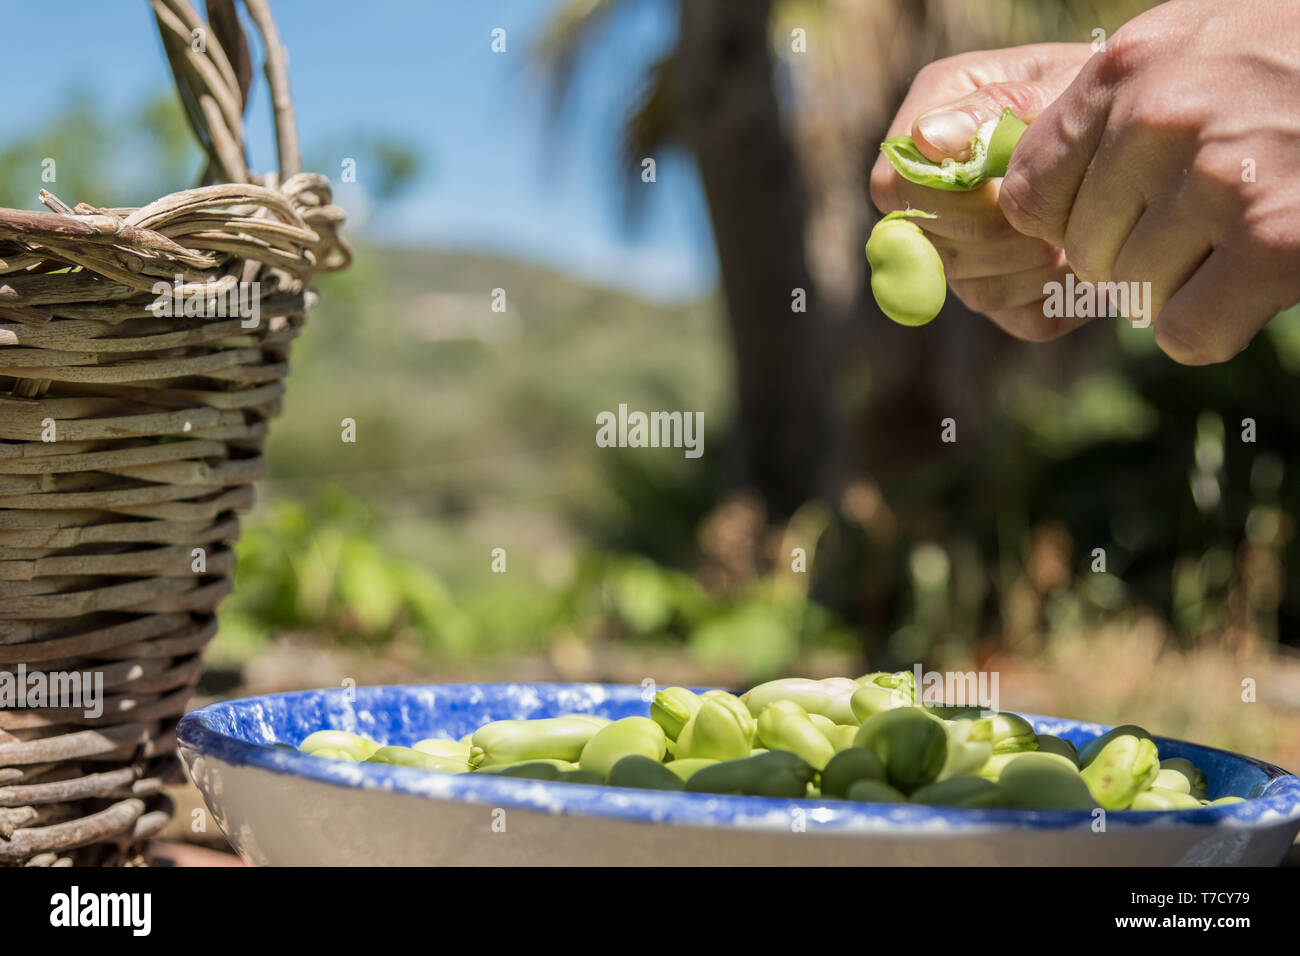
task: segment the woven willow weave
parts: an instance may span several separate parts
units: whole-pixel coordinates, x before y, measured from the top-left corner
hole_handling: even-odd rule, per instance
[[[103,713],[92,717],[81,706],[0,708],[0,865],[122,864],[138,860],[141,841],[165,825],[171,810],[161,788],[176,769],[174,727],[200,674],[202,649],[216,631],[215,608],[230,590],[238,512],[250,506],[269,420],[279,412],[289,349],[314,298],[307,285],[315,274],[346,267],[351,253],[337,235],[343,219],[324,176],[301,172],[283,52],[265,0],[243,0],[266,51],[265,73],[273,105],[279,173],[254,178],[246,166],[242,121],[252,76],[249,48],[232,0],[208,0],[206,25],[185,0],[151,0],[183,104],[209,160],[204,186],[168,195],[140,209],[71,206],[42,190],[43,212],[0,209],[0,674],[37,683],[58,674],[102,674]],[[226,309],[220,318],[194,314],[188,305],[238,301],[241,295],[261,313],[257,324]],[[160,281],[173,288],[174,309],[158,309]]]

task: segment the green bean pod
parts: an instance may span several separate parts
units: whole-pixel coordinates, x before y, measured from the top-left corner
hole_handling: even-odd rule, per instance
[[[863,721],[853,745],[873,752],[885,767],[888,783],[907,794],[936,779],[946,760],[948,734],[944,722],[918,707],[902,707],[879,712]]]
[[[611,786],[663,790],[685,790],[685,782],[665,765],[656,760],[637,754],[621,757],[610,769],[607,782]]]
[[[650,709],[650,718],[660,725],[669,740],[676,741],[685,724],[699,709],[702,703],[702,698],[689,690],[681,687],[669,687],[657,691]]]
[[[649,718],[634,716],[618,720],[600,730],[587,742],[580,755],[579,767],[607,778],[614,764],[628,755],[640,755],[661,762],[666,754],[666,737],[661,726]]]
[[[879,758],[871,751],[856,747],[850,747],[836,753],[826,764],[821,773],[821,793],[827,797],[846,799],[849,788],[859,780],[872,780],[884,783],[886,779],[886,770]]]
[[[1077,770],[1065,759],[1056,754],[1029,752],[1004,756],[1012,757],[996,782],[1008,806],[1021,809],[1064,810],[1090,810],[1096,806],[1093,796]]]
[[[911,182],[931,188],[952,191],[968,191],[978,187],[988,180],[1005,176],[1013,150],[1027,127],[1010,109],[1005,109],[1000,116],[981,125],[971,140],[969,158],[964,161],[945,159],[937,163],[921,153],[910,135],[902,135],[885,140],[881,145],[881,150],[901,176]]]
[[[1131,805],[1137,794],[1149,787],[1159,773],[1159,759],[1156,745],[1150,739],[1124,734],[1112,738],[1083,768],[1080,775],[1101,807],[1109,810],[1124,809]]]
[[[541,759],[554,759],[576,763],[588,741],[604,728],[584,717],[561,717],[530,720],[504,720],[492,722],[478,729],[472,737],[472,745],[482,750],[483,757],[478,766],[483,767]]]

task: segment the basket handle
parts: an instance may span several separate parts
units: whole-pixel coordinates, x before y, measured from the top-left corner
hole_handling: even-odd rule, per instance
[[[150,0],[163,44],[190,125],[209,158],[203,182],[253,183],[244,146],[243,119],[253,73],[248,43],[235,9],[234,0],[206,0],[209,22],[205,25],[188,0]],[[266,0],[242,0],[261,37],[266,56],[264,69],[272,101],[280,183],[301,172],[301,162],[287,71],[287,58]]]

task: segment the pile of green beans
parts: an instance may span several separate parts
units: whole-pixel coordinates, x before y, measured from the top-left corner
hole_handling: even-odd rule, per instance
[[[1149,733],[1133,725],[1120,726],[1077,749],[1063,738],[1037,733],[1026,719],[1012,713],[919,704],[912,672],[877,672],[857,678],[786,678],[761,684],[738,696],[717,689],[698,694],[679,686],[658,690],[645,715],[612,720],[587,714],[491,722],[458,740],[428,738],[409,747],[387,746],[347,731],[323,730],[309,735],[298,749],[318,757],[455,773],[480,773],[538,780],[686,792],[987,808],[1105,810],[1177,810],[1241,801],[1238,796],[1209,800],[1206,775],[1184,758],[1161,759]]]
[[[876,223],[866,245],[866,255],[871,268],[871,289],[884,315],[905,326],[925,325],[938,315],[946,299],[946,277],[939,254],[922,229],[912,220],[918,218],[935,219],[936,215],[913,208],[889,213]],[[881,144],[881,151],[901,176],[912,183],[943,191],[971,191],[990,179],[1005,176],[1013,149],[1027,127],[1009,108],[998,119],[983,123],[972,139],[969,159],[960,163],[949,158],[937,164],[922,155],[909,134],[888,139]]]

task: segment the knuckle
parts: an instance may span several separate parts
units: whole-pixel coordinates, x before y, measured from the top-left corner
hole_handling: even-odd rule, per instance
[[[1124,25],[1107,41],[1105,51],[1100,55],[1093,58],[1089,65],[1096,81],[1107,86],[1115,86],[1124,82],[1138,67],[1149,62],[1162,39],[1161,33],[1144,23],[1139,18]]]
[[[1226,340],[1206,337],[1188,327],[1185,317],[1181,317],[1175,322],[1160,316],[1163,321],[1157,320],[1155,334],[1156,345],[1167,355],[1177,363],[1189,366],[1202,366],[1222,363],[1232,358],[1237,353]]]
[[[1053,206],[1024,173],[1013,165],[1003,180],[999,196],[999,205],[1011,226],[1020,232],[1034,236],[1051,239],[1053,230]]]

